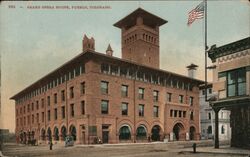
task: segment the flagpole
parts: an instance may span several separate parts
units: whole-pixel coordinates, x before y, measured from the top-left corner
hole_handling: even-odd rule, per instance
[[[204,0],[204,4],[205,18],[205,31],[204,29],[205,33],[205,101],[208,101],[207,96],[207,0]]]

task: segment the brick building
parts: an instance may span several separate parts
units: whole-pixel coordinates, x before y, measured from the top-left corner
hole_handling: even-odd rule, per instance
[[[77,143],[87,144],[94,143],[96,138],[100,138],[103,143],[135,142],[160,141],[167,139],[171,141],[176,140],[196,140],[200,138],[199,121],[199,85],[203,83],[202,81],[159,69],[159,27],[167,22],[163,19],[152,14],[140,8],[139,8],[113,25],[122,29],[122,59],[113,56],[113,52],[110,44],[107,49],[106,54],[95,52],[95,40],[84,35],[83,44],[83,52],[12,97],[16,102],[16,134],[19,138],[21,142],[26,142],[31,139],[35,138],[42,142],[51,139],[59,142],[64,140],[67,135],[72,135]]]
[[[215,147],[218,148],[219,146],[219,116],[218,114],[220,110],[225,109],[231,112],[230,118],[231,134],[231,146],[236,147],[243,147],[250,148],[250,37],[249,37],[218,47],[214,44],[208,52],[209,56],[216,67],[213,71],[213,90],[217,94],[215,101],[210,102],[215,114]]]

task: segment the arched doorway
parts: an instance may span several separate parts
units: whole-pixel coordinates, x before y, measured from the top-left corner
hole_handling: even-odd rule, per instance
[[[61,131],[61,136],[63,141],[64,141],[67,135],[67,130],[65,126],[62,126]]]
[[[160,133],[161,129],[159,125],[155,125],[155,127],[154,125],[151,131],[152,135],[151,136],[151,140],[154,141],[160,141]]]
[[[76,130],[76,129],[74,125],[72,125],[71,124],[70,129],[69,131],[71,136],[72,136],[74,140],[75,142],[77,137]]]
[[[46,136],[45,129],[42,129],[41,132],[41,139],[44,140],[45,140]]]
[[[131,130],[129,126],[127,125],[125,125],[121,127],[119,131],[119,140],[130,140],[131,138],[131,131],[129,130]]]
[[[57,127],[54,127],[54,140],[57,141],[59,140],[59,131]]]
[[[190,136],[190,140],[194,140],[195,138],[195,127],[193,126],[191,126],[189,132]]]
[[[48,127],[47,132],[47,136],[49,141],[52,140],[52,135],[50,127]]]
[[[174,140],[180,141],[179,140],[181,139],[181,135],[183,135],[184,128],[182,124],[180,123],[178,123],[174,125],[173,130],[174,136]]]
[[[136,133],[136,139],[140,140],[144,140],[147,139],[147,134],[146,127],[143,125],[141,125],[137,128]]]

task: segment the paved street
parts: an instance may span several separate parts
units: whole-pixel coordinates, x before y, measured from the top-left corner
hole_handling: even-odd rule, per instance
[[[56,156],[65,157],[124,157],[164,157],[168,156],[173,157],[177,156],[184,157],[203,157],[201,156],[210,157],[216,156],[221,157],[231,157],[229,156],[235,157],[239,156],[239,157],[243,156],[248,157],[250,154],[250,150],[235,149],[229,148],[231,147],[225,146],[221,147],[221,149],[215,149],[211,146],[207,147],[198,147],[197,149],[198,153],[194,154],[191,152],[193,148],[185,148],[183,144],[175,143],[170,143],[166,144],[162,143],[152,143],[150,144],[134,144],[102,145],[77,145],[73,147],[68,147],[66,148],[62,145],[54,145],[53,150],[49,150],[49,146],[47,145],[34,146],[30,146],[11,144],[6,145],[4,149],[3,154],[7,156],[26,157],[36,156],[43,157],[58,157]]]

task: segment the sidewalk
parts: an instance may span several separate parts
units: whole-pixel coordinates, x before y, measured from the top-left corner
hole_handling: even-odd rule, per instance
[[[245,156],[250,157],[250,150],[237,148],[232,147],[228,146],[220,146],[220,148],[218,149],[213,148],[215,147],[197,147],[196,150],[197,153],[201,153],[214,154],[224,154],[240,156]],[[186,153],[193,153],[193,148],[184,148],[186,149],[182,149],[180,152],[185,154]]]

